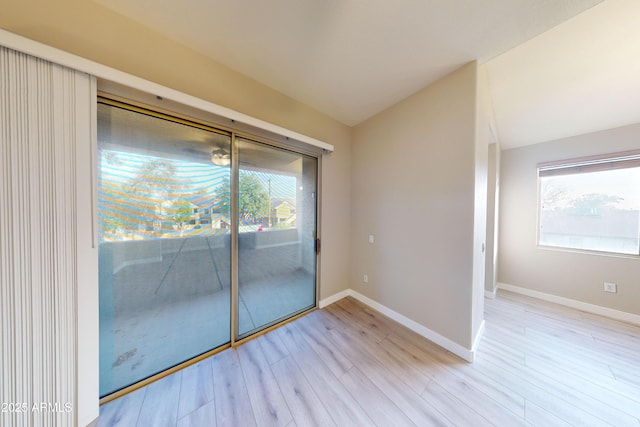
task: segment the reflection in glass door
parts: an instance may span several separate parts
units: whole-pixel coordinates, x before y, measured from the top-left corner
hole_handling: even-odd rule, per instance
[[[242,338],[315,306],[316,302],[316,198],[317,159],[289,151],[276,148],[241,138],[236,138],[239,168],[238,175],[238,286],[237,302],[238,324],[237,338]]]
[[[230,180],[230,136],[190,122],[183,122],[157,114],[110,102],[98,104],[98,191],[100,330],[100,396],[105,396],[222,345],[230,341],[230,210],[221,191]]]
[[[241,339],[314,307],[316,303],[316,270],[317,158],[233,136],[228,132],[110,100],[101,99],[98,105],[98,189],[100,344],[100,396],[106,397],[148,378],[161,375],[169,369]]]

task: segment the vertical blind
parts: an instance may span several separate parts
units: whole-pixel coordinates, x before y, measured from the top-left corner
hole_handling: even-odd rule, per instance
[[[76,162],[78,144],[89,144],[90,132],[83,142],[78,132],[77,117],[91,110],[90,95],[83,99],[77,96],[79,87],[87,94],[91,79],[88,75],[0,47],[0,347],[0,394],[3,406],[0,416],[0,425],[23,426],[63,426],[76,424],[77,388],[77,310],[78,274],[76,233],[77,227]]]

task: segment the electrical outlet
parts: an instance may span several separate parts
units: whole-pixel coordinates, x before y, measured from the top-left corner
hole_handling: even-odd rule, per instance
[[[604,282],[603,286],[603,290],[606,292],[613,293],[617,293],[617,285],[614,283]]]
[[[364,283],[368,283],[368,281],[369,279],[367,274],[366,273],[363,277],[363,281]]]
[[[368,237],[368,242],[371,244],[375,243],[374,242],[374,235],[370,234]]]

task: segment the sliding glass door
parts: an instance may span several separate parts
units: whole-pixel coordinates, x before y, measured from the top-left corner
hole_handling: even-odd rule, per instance
[[[215,164],[211,160],[212,153],[230,153],[231,135],[156,115],[151,115],[114,104],[102,104],[98,104],[98,182],[100,305],[100,395],[104,396],[224,344],[230,342],[230,207],[221,202],[221,190],[231,177],[230,163]]]
[[[236,139],[239,160],[238,187],[238,325],[237,338],[241,338],[315,306],[316,298],[316,191],[317,159],[293,152],[276,148],[241,138]]]
[[[316,189],[317,159],[242,138],[214,128],[105,99],[98,104],[98,201],[100,317],[100,396],[106,396],[202,355],[241,339],[316,305]]]

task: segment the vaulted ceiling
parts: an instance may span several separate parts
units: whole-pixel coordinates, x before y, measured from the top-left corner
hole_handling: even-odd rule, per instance
[[[640,2],[636,0],[400,0],[264,0],[94,0],[99,3],[297,100],[303,102],[347,125],[353,126],[380,112],[471,60],[487,64],[497,124],[498,139],[507,148],[640,121],[638,97],[640,64],[640,29]]]

